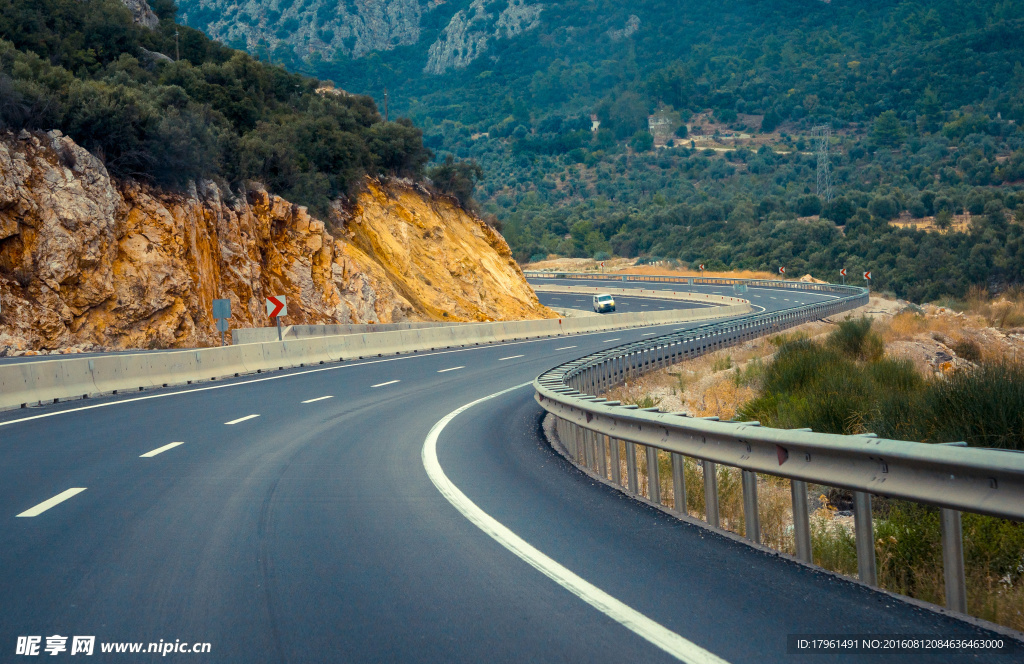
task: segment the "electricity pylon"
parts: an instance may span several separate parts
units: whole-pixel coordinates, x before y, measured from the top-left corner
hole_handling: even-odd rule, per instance
[[[829,153],[831,134],[831,128],[827,125],[818,125],[811,130],[816,144],[817,164],[817,194],[826,205],[832,202],[833,194]]]

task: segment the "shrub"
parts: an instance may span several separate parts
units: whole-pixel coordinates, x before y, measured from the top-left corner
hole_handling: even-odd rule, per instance
[[[455,197],[463,208],[468,208],[472,202],[472,194],[476,184],[483,177],[483,169],[474,161],[457,161],[449,154],[442,163],[428,170],[428,176],[439,192]]]
[[[969,339],[961,339],[953,344],[951,347],[956,354],[963,359],[972,362],[980,362],[982,358],[982,354],[980,346],[976,341]]]
[[[829,337],[827,341],[828,345],[850,358],[862,361],[874,361],[880,359],[884,352],[884,345],[880,337],[872,331],[872,320],[864,316],[859,319],[842,321],[836,330]]]
[[[1019,450],[1024,451],[1024,365],[1013,363],[983,363],[976,368],[957,371],[947,379],[932,382],[924,394],[924,411],[920,414],[918,427],[930,442],[966,441],[970,446]]]

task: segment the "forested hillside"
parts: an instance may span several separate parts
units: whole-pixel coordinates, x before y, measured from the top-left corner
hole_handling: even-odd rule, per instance
[[[833,279],[839,267],[873,269],[878,285],[918,299],[961,293],[972,283],[996,287],[1020,281],[1024,263],[1019,192],[1024,174],[1024,38],[1024,4],[1007,0],[812,1],[695,3],[646,0],[630,3],[572,0],[542,3],[459,1],[441,4],[385,0],[362,7],[359,21],[349,21],[351,43],[292,39],[297,26],[344,23],[331,4],[283,2],[268,5],[281,21],[251,19],[247,47],[291,68],[333,80],[341,87],[382,99],[387,88],[391,112],[406,113],[425,129],[427,147],[480,162],[484,176],[477,194],[484,208],[504,221],[504,232],[521,260],[550,252],[581,256],[604,252],[705,262],[710,266],[802,270]],[[830,204],[817,196],[811,127],[830,125],[835,200]],[[222,27],[232,12],[221,0],[182,0],[198,28],[215,8]],[[400,36],[356,49],[362,35],[382,35],[405,25]],[[651,114],[662,121],[661,137],[647,132]],[[908,226],[919,221],[941,231],[927,234]],[[374,8],[386,19],[376,23],[365,13]],[[889,225],[902,215],[904,229]],[[592,132],[592,113],[601,124]]]
[[[131,13],[120,0],[8,0],[0,4],[0,129],[59,129],[101,159],[111,174],[175,188],[197,178],[210,178],[232,185],[255,180],[274,192],[322,213],[333,199],[349,194],[366,173],[419,177],[432,154],[422,145],[422,132],[406,120],[384,123],[371,97],[342,94],[322,89],[316,80],[259,61],[207,38],[202,32],[174,24],[175,7],[167,0],[152,5],[160,21],[152,29],[135,23]]]

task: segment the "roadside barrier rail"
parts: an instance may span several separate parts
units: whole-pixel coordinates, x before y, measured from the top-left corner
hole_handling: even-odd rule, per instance
[[[681,323],[742,315],[752,311],[748,303],[738,302],[717,307],[666,310],[646,313],[607,314],[602,316],[462,324],[332,336],[316,336],[202,349],[160,352],[114,354],[35,361],[0,363],[0,410],[62,400],[86,398],[112,393],[187,384],[266,371],[348,360],[537,338],[673,323]]]
[[[865,290],[858,287],[793,280],[768,280],[725,278],[650,275],[635,275],[616,273],[589,273],[546,271],[524,271],[526,279],[571,279],[629,282],[665,283],[705,286],[746,286],[807,291],[827,293],[833,293],[840,289],[850,289]]]
[[[909,500],[940,508],[947,608],[966,614],[961,511],[1024,521],[1024,454],[1000,450],[969,449],[958,444],[940,445],[882,439],[872,434],[847,436],[763,427],[757,422],[729,422],[658,412],[658,408],[643,409],[598,397],[610,388],[649,371],[867,304],[868,292],[860,287],[786,282],[799,290],[830,292],[836,299],[779,312],[755,314],[610,348],[558,366],[540,375],[534,383],[536,401],[554,417],[554,430],[565,451],[576,463],[634,496],[661,505],[658,450],[670,453],[674,510],[686,516],[685,456],[695,458],[703,467],[706,523],[719,528],[719,501],[716,466],[720,464],[741,469],[744,536],[755,544],[761,541],[758,511],[757,472],[790,479],[796,558],[812,564],[808,482],[853,491],[858,576],[863,583],[878,586],[871,505],[872,494]],[[648,495],[640,495],[636,451],[647,461]],[[620,440],[626,452],[625,487],[621,475]],[[739,280],[756,286],[765,283]]]

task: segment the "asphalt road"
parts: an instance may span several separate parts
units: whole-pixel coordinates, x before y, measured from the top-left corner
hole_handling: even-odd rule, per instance
[[[683,309],[704,308],[708,306],[703,304],[664,298],[637,297],[616,295],[615,299],[617,310],[613,313],[638,313],[676,309]],[[542,292],[537,294],[540,301],[543,305],[560,309],[564,308],[588,311],[593,311],[593,296],[564,293],[554,293]]]
[[[477,399],[525,383],[552,366],[591,351],[680,328],[679,324],[403,356],[281,372],[198,386],[0,413],[0,607],[0,661],[25,661],[15,654],[18,636],[23,636],[49,636],[96,636],[95,661],[155,661],[160,655],[101,654],[101,642],[210,643],[209,654],[168,654],[169,660],[214,662],[671,661],[670,655],[576,596],[499,544],[458,511],[432,484],[421,457],[430,429],[449,413]],[[550,449],[539,432],[541,412],[524,386],[478,404],[450,420],[437,437],[437,459],[446,476],[477,506],[556,563],[685,640],[730,662],[801,661],[785,652],[787,633],[983,635],[977,628],[758,551],[698,527],[680,523],[586,477]],[[1023,653],[999,657],[901,656],[904,661],[1022,661]],[[16,516],[73,487],[86,489],[32,517]],[[815,656],[813,662],[860,661],[866,657]],[[820,297],[786,292],[787,299]]]

